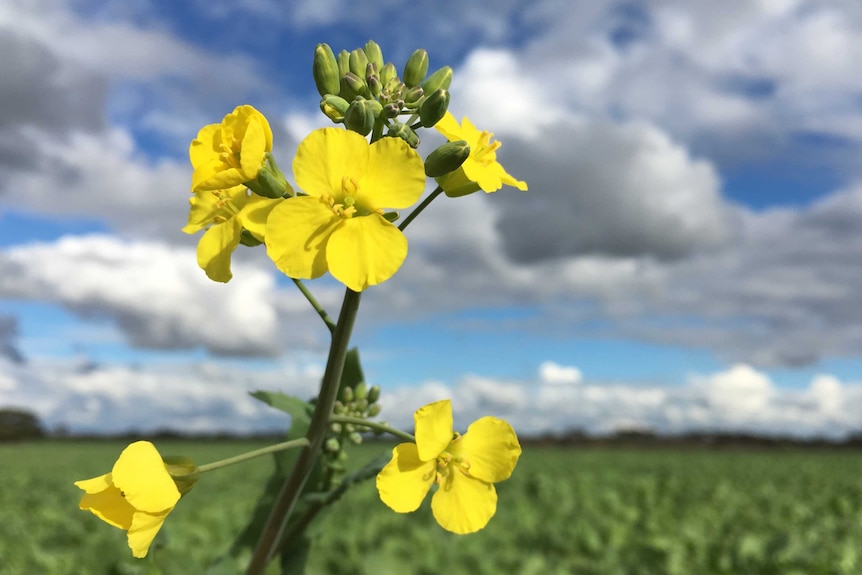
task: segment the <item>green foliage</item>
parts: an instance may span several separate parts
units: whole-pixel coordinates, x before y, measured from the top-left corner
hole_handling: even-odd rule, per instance
[[[373,466],[343,479],[352,487],[312,525],[306,573],[310,574],[481,574],[688,575],[833,575],[862,573],[862,458],[851,452],[783,452],[629,451],[606,449],[528,448],[511,479],[497,485],[499,495],[498,512],[486,529],[466,537],[443,532],[434,522],[427,499],[418,512],[399,516],[380,503],[372,481],[356,482],[363,476],[373,476]],[[105,473],[125,444],[118,442],[46,442],[0,446],[0,507],[5,511],[0,526],[0,569],[3,573],[104,574],[202,573],[240,532],[275,465],[268,457],[203,475],[195,489],[182,499],[165,524],[146,560],[133,560],[123,532],[76,508],[80,494],[71,481]],[[187,454],[204,463],[261,446],[242,442],[211,443],[156,442],[162,454]],[[356,471],[366,461],[390,451],[390,446],[375,444],[356,447],[349,462]],[[249,557],[246,552],[225,559],[209,573],[240,574]],[[279,573],[277,564],[266,573]]]
[[[0,441],[22,440],[40,438],[44,436],[44,431],[36,415],[28,411],[22,409],[8,408],[0,409]]]

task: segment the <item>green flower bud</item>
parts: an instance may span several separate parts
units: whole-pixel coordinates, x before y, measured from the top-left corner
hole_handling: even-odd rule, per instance
[[[191,458],[184,456],[166,456],[162,458],[167,470],[177,487],[181,495],[185,495],[194,487],[198,480],[199,476],[196,465]]]
[[[368,399],[366,398],[361,398],[356,400],[354,404],[356,409],[357,409],[360,414],[368,407]]]
[[[365,381],[361,381],[355,386],[354,390],[354,394],[356,399],[362,399],[367,398],[368,387]]]
[[[368,59],[365,53],[362,49],[358,48],[349,53],[349,71],[360,77],[364,77],[366,69],[368,63]]]
[[[334,437],[330,437],[325,440],[324,446],[324,450],[329,453],[338,453],[341,449],[340,443],[338,439]]]
[[[333,413],[337,415],[341,415],[345,413],[346,409],[346,406],[340,400],[336,400],[335,404],[333,406]]]
[[[373,404],[377,402],[380,396],[381,389],[379,385],[374,385],[369,389],[367,397],[370,404]]]
[[[372,75],[366,78],[367,85],[370,93],[373,98],[379,97],[383,89],[383,87],[379,79],[376,75]]]
[[[420,141],[419,137],[414,130],[405,124],[398,122],[394,122],[387,131],[387,135],[393,137],[400,137],[413,148],[418,147]]]
[[[321,111],[332,121],[338,123],[342,121],[349,105],[348,101],[334,94],[328,94],[321,99],[320,106]]]
[[[385,105],[382,111],[386,118],[394,118],[398,116],[402,109],[402,104],[397,102],[393,102]]]
[[[362,438],[361,434],[357,432],[352,432],[348,437],[349,441],[355,445],[358,445],[362,443]]]
[[[436,178],[454,171],[460,167],[469,156],[470,152],[470,147],[465,140],[462,140],[445,143],[429,154],[425,161],[425,172],[428,177]]]
[[[381,408],[380,404],[376,403],[370,406],[367,415],[367,417],[371,418],[375,417],[380,413],[381,409]]]
[[[248,247],[256,247],[262,244],[263,242],[259,240],[246,229],[242,229],[240,235],[240,243]]]
[[[448,108],[450,97],[448,90],[438,89],[425,99],[419,110],[420,121],[422,126],[428,128],[432,127],[440,120],[444,117]]]
[[[348,455],[346,451],[341,451],[337,454],[336,459],[338,461],[343,462],[347,461],[349,456]]]
[[[439,89],[443,89],[448,90],[451,84],[452,78],[452,69],[448,66],[444,66],[436,71],[425,79],[425,80],[421,85],[425,92],[429,94],[434,92]]]
[[[415,108],[419,103],[425,94],[423,90],[419,85],[409,89],[403,94],[403,100],[406,107],[411,108]]]
[[[381,114],[383,110],[383,106],[378,100],[374,99],[369,99],[371,100],[367,100],[367,105],[370,109],[374,115],[375,119]]]
[[[373,63],[378,70],[383,69],[384,63],[381,47],[373,40],[369,40],[364,47],[365,54],[369,63]]]
[[[341,78],[341,89],[339,95],[346,100],[351,102],[358,96],[366,97],[367,93],[367,86],[364,80],[350,71]]]
[[[348,433],[353,433],[356,429],[355,425],[351,423],[348,423],[344,425],[344,430]]]
[[[345,386],[341,391],[341,400],[346,404],[351,403],[354,399],[354,393],[352,387]]]
[[[343,50],[338,54],[337,58],[339,77],[342,77],[350,71],[349,63],[350,53],[345,50]]]
[[[317,89],[321,96],[325,96],[328,94],[338,94],[340,87],[340,75],[337,61],[329,45],[324,43],[316,45],[313,62],[313,76]]]
[[[418,85],[422,82],[426,75],[429,63],[427,52],[423,49],[417,49],[410,57],[405,65],[402,76],[402,80],[405,85],[409,87],[413,87]]]
[[[341,423],[336,422],[330,424],[330,428],[331,432],[336,434],[340,434],[342,430],[342,426]]]
[[[385,64],[382,68],[379,68],[379,77],[384,87],[392,80],[397,78],[397,71],[394,65],[390,62]]]
[[[344,123],[345,127],[364,136],[368,135],[372,129],[376,118],[370,101],[365,99],[357,98],[349,105],[344,117]]]

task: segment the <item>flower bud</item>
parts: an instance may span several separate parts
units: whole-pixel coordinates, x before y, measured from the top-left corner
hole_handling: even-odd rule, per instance
[[[350,71],[349,63],[350,53],[345,50],[343,50],[338,54],[337,58],[339,77],[342,77]]]
[[[379,398],[381,389],[379,385],[374,385],[369,389],[367,397],[370,404],[373,404],[377,402]]]
[[[184,456],[163,456],[162,459],[169,474],[176,485],[181,495],[185,495],[194,487],[198,480],[199,476],[196,465],[191,458]]]
[[[422,126],[428,128],[432,127],[440,120],[444,117],[448,108],[450,97],[448,90],[438,89],[425,99],[419,110],[420,121]]]
[[[341,391],[341,399],[345,404],[350,403],[354,400],[354,393],[352,388],[348,386],[344,386]]]
[[[392,102],[384,106],[382,111],[386,118],[394,118],[398,116],[402,109],[402,105],[397,102]]]
[[[365,45],[364,50],[369,63],[373,63],[378,70],[382,69],[384,65],[384,62],[381,48],[377,43],[370,39]]]
[[[371,132],[376,118],[370,101],[360,98],[356,98],[349,106],[344,117],[344,124],[347,129],[354,131],[363,136],[365,136]]]
[[[333,437],[328,437],[324,444],[324,450],[329,453],[335,453],[339,452],[341,448],[340,443],[337,438]]]
[[[390,62],[385,64],[382,68],[379,68],[379,77],[385,88],[389,81],[397,78],[397,71],[394,65]]]
[[[359,412],[363,412],[368,406],[368,399],[366,398],[360,398],[355,401],[355,407]]]
[[[350,103],[346,100],[334,94],[328,94],[321,99],[320,106],[321,111],[332,121],[338,123],[342,121]]]
[[[365,53],[362,49],[358,48],[349,53],[349,71],[360,77],[364,77],[366,69],[368,63],[368,59]]]
[[[357,432],[352,432],[348,437],[349,441],[355,445],[358,445],[362,443],[362,438],[361,434]]]
[[[321,96],[325,96],[329,94],[338,94],[340,87],[340,76],[337,61],[329,45],[324,43],[316,45],[313,62],[313,76],[317,89]]]
[[[403,100],[406,107],[411,108],[415,108],[418,104],[425,94],[423,90],[420,86],[416,86],[411,88],[404,92],[403,96]]]
[[[339,95],[350,103],[358,96],[366,97],[367,87],[364,80],[350,71],[341,78],[341,87]]]
[[[368,387],[366,382],[362,381],[357,384],[354,389],[354,394],[356,399],[363,399],[367,398]]]
[[[380,404],[377,403],[370,405],[367,415],[369,418],[377,416],[380,412],[381,408]]]
[[[425,161],[425,172],[428,177],[436,178],[454,171],[460,167],[469,156],[470,152],[470,147],[465,140],[462,140],[445,143],[429,154]]]
[[[387,135],[393,137],[400,137],[413,148],[418,147],[420,139],[413,129],[405,124],[398,122],[394,122],[387,131]]]
[[[413,87],[419,85],[425,77],[428,69],[429,62],[427,52],[423,49],[417,49],[410,57],[405,65],[404,71],[402,76],[402,80],[405,85],[409,87]]]
[[[330,428],[331,432],[336,434],[340,434],[342,430],[342,427],[341,423],[335,422],[330,424]]]
[[[448,66],[444,66],[436,71],[425,79],[421,85],[424,91],[429,94],[434,92],[439,89],[443,89],[448,90],[451,84],[452,78],[452,69]]]
[[[370,93],[372,97],[376,99],[382,93],[383,87],[379,79],[376,75],[371,75],[366,78],[367,85]]]

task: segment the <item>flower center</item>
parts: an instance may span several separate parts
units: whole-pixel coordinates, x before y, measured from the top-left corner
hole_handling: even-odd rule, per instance
[[[480,136],[475,149],[470,155],[478,162],[484,165],[487,165],[496,161],[496,151],[501,145],[501,143],[497,141],[492,141],[493,133],[487,131],[483,131]]]
[[[435,482],[442,487],[449,483],[453,470],[459,471],[465,476],[470,477],[469,470],[471,466],[469,460],[462,456],[458,456],[454,455],[448,451],[443,451],[437,458],[436,475]],[[461,436],[456,433],[452,443],[456,443]]]
[[[227,193],[227,190],[212,190],[211,192],[216,199],[213,209],[214,214],[212,218],[215,223],[222,223],[239,214],[239,207],[234,204],[234,195]]]
[[[383,209],[370,209],[356,202],[359,192],[359,184],[352,178],[348,176],[342,177],[341,192],[341,201],[337,202],[335,197],[331,194],[322,194],[319,199],[320,202],[326,205],[332,210],[333,214],[343,219],[349,219],[355,216],[364,216],[374,213],[383,214]]]

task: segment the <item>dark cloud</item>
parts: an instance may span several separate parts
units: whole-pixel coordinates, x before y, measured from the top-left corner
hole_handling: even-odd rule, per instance
[[[13,316],[0,316],[0,357],[4,357],[16,364],[22,364],[26,362],[25,358],[16,345],[16,341],[18,334],[18,325],[17,318]]]

